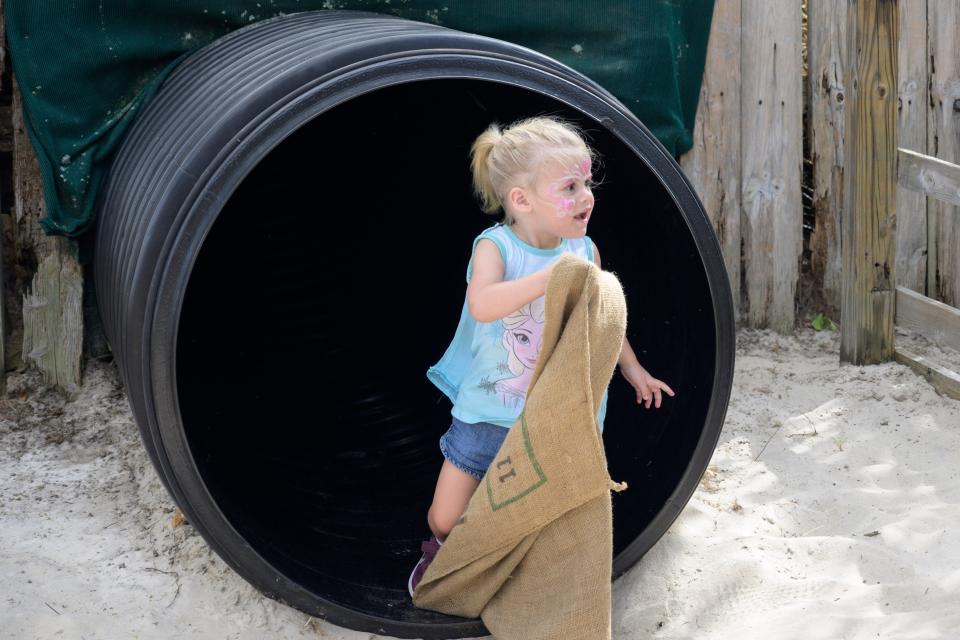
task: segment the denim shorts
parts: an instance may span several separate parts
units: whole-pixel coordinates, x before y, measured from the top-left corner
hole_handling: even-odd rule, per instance
[[[481,480],[492,462],[510,429],[498,425],[484,422],[476,423],[465,423],[454,417],[449,428],[439,440],[440,449],[444,457],[459,469]]]

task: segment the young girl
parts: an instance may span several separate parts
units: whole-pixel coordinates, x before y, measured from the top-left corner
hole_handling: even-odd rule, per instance
[[[466,298],[454,339],[439,362],[428,370],[427,375],[453,402],[451,427],[439,440],[444,459],[426,521],[434,535],[420,546],[424,553],[407,582],[411,596],[446,536],[457,523],[509,430],[521,412],[540,346],[544,319],[544,296],[552,267],[561,253],[570,252],[601,265],[599,253],[585,232],[594,206],[591,169],[594,154],[573,125],[552,117],[533,117],[502,128],[493,123],[476,139],[471,150],[474,188],[486,214],[503,213],[503,221],[485,230],[474,240],[472,256],[468,264]],[[651,376],[639,363],[628,341],[624,339],[619,364],[621,373],[636,391],[638,403],[660,408],[663,391],[673,397],[674,393],[665,383]],[[597,416],[602,433],[607,397],[605,391]]]

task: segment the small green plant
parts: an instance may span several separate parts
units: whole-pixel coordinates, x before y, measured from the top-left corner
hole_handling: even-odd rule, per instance
[[[837,331],[838,327],[831,319],[821,312],[812,321],[812,327],[817,331],[821,331],[825,329],[828,329],[832,331]]]

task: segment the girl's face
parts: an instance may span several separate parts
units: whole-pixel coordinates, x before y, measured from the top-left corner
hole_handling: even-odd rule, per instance
[[[541,170],[532,190],[533,209],[542,224],[561,237],[581,237],[585,235],[594,204],[590,157],[584,157],[571,165],[564,165],[554,160],[548,161]]]

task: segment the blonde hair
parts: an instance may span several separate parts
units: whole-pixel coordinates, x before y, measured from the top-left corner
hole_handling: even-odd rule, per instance
[[[515,186],[531,186],[537,177],[537,171],[546,161],[553,160],[565,164],[576,161],[586,156],[593,162],[596,158],[596,153],[585,141],[582,133],[574,124],[554,116],[537,116],[517,121],[502,129],[499,124],[493,123],[475,139],[470,151],[474,190],[481,203],[482,210],[488,214],[494,214],[503,209],[505,222],[510,225],[513,221],[504,205],[505,194]]]

